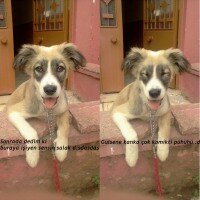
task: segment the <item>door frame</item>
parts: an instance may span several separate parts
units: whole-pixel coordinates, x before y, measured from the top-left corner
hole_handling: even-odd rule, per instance
[[[185,19],[186,16],[184,10],[185,12],[185,1],[183,0],[177,0],[178,2],[178,26],[177,30],[178,28],[177,35],[177,48],[181,49],[183,41],[184,35],[185,31],[184,33],[183,27],[185,27],[185,25],[184,25],[186,20]],[[179,75],[177,74],[176,76],[175,89],[179,89]]]
[[[75,24],[75,0],[68,0],[68,42],[72,43],[73,41],[73,27]],[[71,89],[73,87],[74,83],[73,84],[74,77],[74,73],[73,71],[69,71],[68,77],[66,83],[65,87],[67,88],[65,89]]]
[[[124,73],[121,69],[121,64],[123,60],[123,32],[122,13],[122,5],[121,0],[115,0],[115,7],[116,25],[114,26],[101,26],[101,20],[100,23],[100,89],[101,93],[112,93],[119,92],[124,86]],[[103,75],[107,74],[106,69],[106,68],[111,66],[115,66],[115,64],[111,64],[111,62],[109,62],[110,66],[107,66],[107,62],[106,64],[105,61],[101,61],[104,59],[102,55],[102,51],[104,51],[102,45],[103,33],[104,35],[108,29],[108,32],[112,34],[109,38],[110,48],[114,50],[114,49],[119,48],[118,51],[118,59],[122,61],[116,66],[118,71],[116,74],[115,82],[117,82],[117,85],[109,88],[105,88],[107,87],[105,83],[108,81],[108,76],[106,77],[106,81],[103,83],[105,76]],[[116,29],[116,33],[112,32],[115,28]],[[109,80],[110,83],[114,80]],[[99,7],[99,12],[101,8],[102,7]],[[106,38],[105,35],[104,38]],[[118,47],[115,46],[118,45]],[[102,65],[105,64],[105,66]],[[114,69],[113,72],[114,74]]]
[[[3,63],[2,64],[0,72],[8,81],[9,79],[9,86],[4,88],[4,87],[1,88],[2,90],[0,95],[4,95],[12,93],[15,89],[15,73],[13,67],[12,68],[14,57],[14,49],[13,30],[12,9],[11,1],[4,0],[5,5],[5,9],[6,25],[4,29],[4,27],[0,28],[0,33],[1,31],[3,36],[4,37],[0,36],[0,43],[3,54],[4,54],[3,57],[5,56],[5,60],[3,62],[6,62],[5,66],[9,68],[5,69],[3,69]],[[7,33],[4,33],[4,31],[7,31]],[[2,82],[0,84],[4,84],[2,80]]]

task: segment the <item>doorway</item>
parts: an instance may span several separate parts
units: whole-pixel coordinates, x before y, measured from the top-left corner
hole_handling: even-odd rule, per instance
[[[33,4],[32,0],[13,0],[11,1],[12,7],[12,12],[13,26],[13,30],[14,50],[14,57],[19,51],[19,50],[23,44],[32,44],[33,42]],[[22,83],[28,79],[28,75],[26,74],[22,71],[15,71],[15,83],[16,87],[17,87]]]
[[[143,47],[143,1],[137,1],[127,0],[123,0],[122,3],[122,10],[123,30],[123,40],[124,58],[130,50],[131,47]],[[132,82],[133,80],[133,76],[128,73],[125,73],[124,77],[125,85],[126,85]]]
[[[143,47],[143,2],[141,1],[123,0],[122,3],[122,11],[123,27],[123,31],[124,57],[130,49],[130,48],[134,46],[137,47]]]

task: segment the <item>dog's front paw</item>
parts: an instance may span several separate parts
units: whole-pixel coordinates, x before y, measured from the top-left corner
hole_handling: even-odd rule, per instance
[[[138,159],[138,145],[136,144],[126,144],[126,160],[127,164],[131,167],[134,167]]]
[[[60,162],[64,161],[64,160],[67,156],[68,149],[67,151],[68,145],[68,140],[64,138],[59,138],[59,137],[54,140],[54,141],[56,149],[55,150],[55,154],[57,158]]]
[[[39,148],[38,144],[27,144],[26,156],[26,160],[29,166],[33,168],[36,167],[39,160]]]
[[[160,160],[161,161],[165,161],[167,159],[169,152],[169,144],[158,144],[157,147],[157,155]]]

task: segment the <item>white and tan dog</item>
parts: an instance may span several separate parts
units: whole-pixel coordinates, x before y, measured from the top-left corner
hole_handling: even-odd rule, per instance
[[[129,122],[132,119],[139,118],[144,120],[148,119],[150,109],[156,111],[156,115],[158,118],[158,136],[157,155],[161,161],[165,161],[168,156],[169,150],[169,144],[164,144],[164,141],[168,141],[170,132],[170,105],[167,93],[167,89],[171,81],[176,73],[180,73],[188,70],[190,66],[189,63],[180,50],[176,49],[172,49],[157,51],[153,51],[136,48],[132,48],[128,55],[124,60],[122,67],[126,70],[131,71],[135,79],[132,83],[126,86],[118,95],[112,109],[112,117],[116,125],[117,125],[125,139],[129,144],[126,143],[126,160],[129,166],[132,167],[136,164],[138,157],[138,137],[136,132]]]
[[[28,140],[37,140],[38,136],[37,133],[26,120],[26,119],[34,117],[43,118],[46,116],[46,110],[50,108],[56,117],[57,131],[57,137],[55,140],[56,146],[67,146],[68,144],[69,123],[68,116],[68,109],[67,100],[64,87],[67,76],[70,69],[76,69],[80,66],[85,66],[86,62],[83,56],[73,44],[67,43],[48,47],[33,45],[24,45],[17,56],[15,57],[14,64],[14,69],[24,69],[30,77],[30,79],[19,86],[12,94],[6,106],[6,112],[9,120],[19,131],[24,138]],[[35,167],[37,165],[39,158],[38,143],[29,144],[26,145],[33,148],[33,150],[26,151],[26,160],[31,167]],[[55,154],[58,160],[62,161],[67,157],[67,150],[55,150]]]

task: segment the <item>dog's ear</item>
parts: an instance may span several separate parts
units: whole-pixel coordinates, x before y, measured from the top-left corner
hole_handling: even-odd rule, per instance
[[[182,52],[178,49],[174,49],[170,48],[172,49],[167,49],[166,52],[167,58],[173,67],[174,67],[175,71],[176,72],[180,73],[184,72],[189,71],[190,67],[191,69],[191,64],[189,62],[184,56]]]
[[[144,49],[136,48],[132,48],[131,50],[125,58],[121,66],[122,68],[122,70],[124,70],[128,72],[131,71],[139,66],[139,65],[145,58],[145,51]]]
[[[36,46],[34,45],[23,45],[18,54],[15,56],[13,65],[14,69],[20,70],[24,70],[27,66],[28,67],[30,61],[37,55]]]
[[[71,43],[64,43],[62,44],[61,45],[62,50],[62,55],[67,59],[72,61],[72,69],[77,69],[81,67],[85,67],[86,65],[86,60],[85,58],[82,54],[76,47],[76,46]]]

